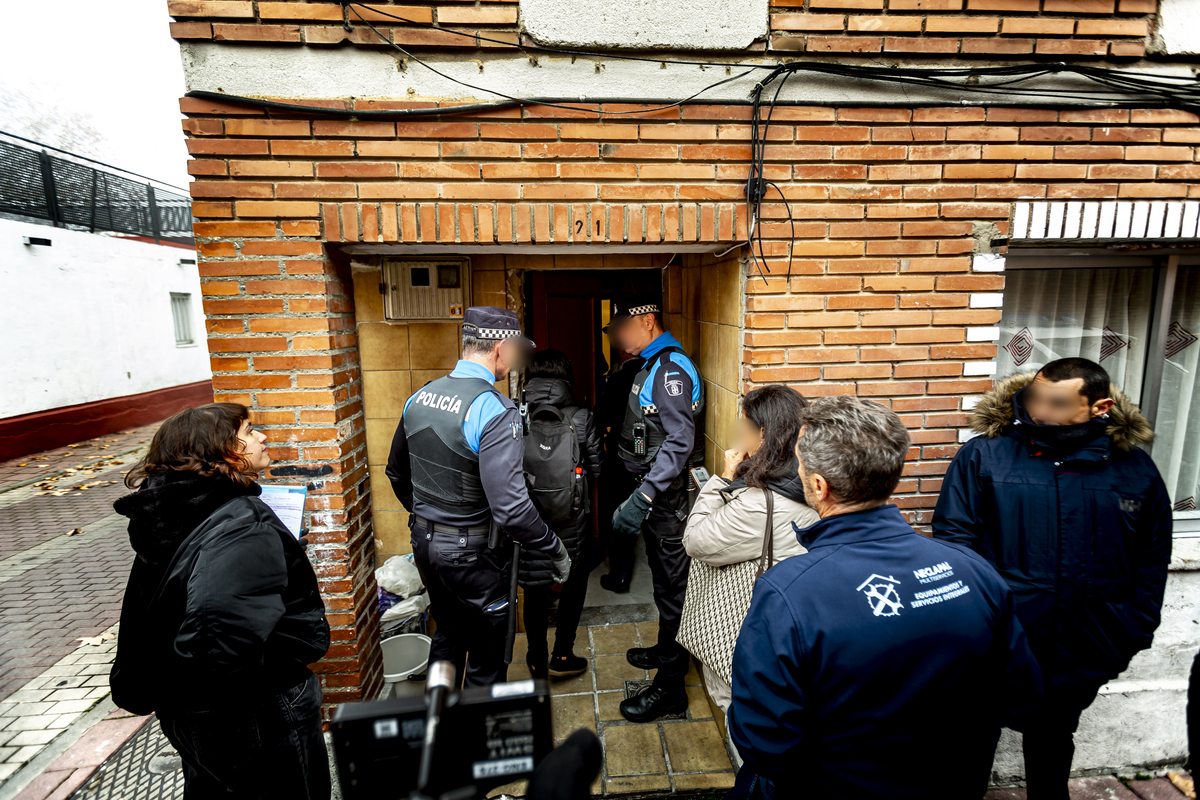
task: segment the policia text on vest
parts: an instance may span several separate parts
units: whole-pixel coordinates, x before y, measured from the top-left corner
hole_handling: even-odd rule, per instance
[[[514,567],[510,539],[528,549],[552,553],[557,579],[566,581],[571,563],[563,545],[537,513],[524,483],[521,421],[515,404],[497,391],[493,383],[519,367],[533,345],[523,336],[515,314],[504,309],[472,306],[464,316],[464,340],[472,343],[452,372],[425,385],[407,400],[392,446],[386,471],[396,496],[411,514],[412,547],[416,564],[429,593],[431,610],[437,625],[431,644],[430,661],[451,660],[468,687],[505,681],[507,674],[504,651],[509,615],[510,572]]]
[[[629,535],[646,534],[646,548],[660,620],[658,642],[651,648],[633,648],[626,655],[632,665],[658,670],[651,688],[621,703],[621,713],[632,722],[649,721],[687,707],[684,683],[690,656],[676,640],[691,561],[683,548],[682,537],[690,507],[687,469],[703,464],[703,429],[704,383],[697,368],[676,339],[662,328],[656,302],[640,301],[621,309],[614,306],[610,331],[620,347],[643,360],[632,387],[619,440],[619,456],[638,487],[612,517],[615,531]]]

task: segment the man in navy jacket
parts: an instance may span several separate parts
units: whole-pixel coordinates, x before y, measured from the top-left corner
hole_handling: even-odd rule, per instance
[[[1018,613],[1046,677],[1046,704],[1024,737],[1029,800],[1065,800],[1074,749],[1073,736],[1082,714],[1104,684],[1125,670],[1134,654],[1149,646],[1159,622],[1171,549],[1172,513],[1168,492],[1151,458],[1137,446],[1152,441],[1151,427],[1134,404],[1115,387],[1100,365],[1080,357],[1048,362],[1039,372],[1010,376],[983,398],[973,413],[971,427],[980,434],[958,452],[945,477],[933,521],[934,536],[971,548],[993,564],[1015,592]]]
[[[735,651],[729,725],[735,743],[745,762],[732,796],[774,798],[810,797],[972,800],[985,793],[1001,725],[1017,726],[1040,699],[1041,674],[1014,611],[1013,594],[992,567],[968,549],[920,536],[887,501],[901,474],[910,439],[900,419],[881,405],[849,396],[818,400],[803,411],[797,454],[806,496],[822,518],[799,535],[809,553],[785,560],[767,571],[758,582]]]

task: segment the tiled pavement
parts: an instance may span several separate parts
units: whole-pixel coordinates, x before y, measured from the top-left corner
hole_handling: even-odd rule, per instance
[[[0,701],[75,650],[82,638],[95,636],[113,625],[119,617],[120,603],[133,555],[125,533],[124,517],[111,513],[101,521],[79,522],[85,532],[69,537],[61,535],[29,551],[0,561]]]
[[[148,443],[158,427],[156,423],[27,456],[0,462],[0,491],[60,472],[65,469],[80,467],[99,457],[112,458],[136,449]]]
[[[604,765],[592,793],[610,794],[731,787],[734,774],[721,732],[715,720],[694,664],[687,678],[688,707],[686,719],[637,724],[624,721],[618,709],[627,681],[644,680],[654,675],[629,664],[624,653],[631,647],[652,646],[657,639],[657,622],[590,626],[587,637],[579,636],[574,654],[588,658],[589,669],[577,677],[551,680],[553,725],[556,742],[582,727],[598,733],[604,748]],[[519,635],[508,679],[517,680],[529,677],[525,658],[525,637]],[[519,795],[524,785],[514,784],[496,791]]]
[[[107,675],[115,643],[111,638],[93,646],[81,642],[111,630],[118,619],[121,598],[133,555],[125,533],[125,520],[113,512],[111,502],[127,490],[121,483],[124,471],[140,456],[157,426],[149,426],[0,464],[0,798],[12,793],[16,780],[7,780],[30,760],[61,748],[86,731],[97,703],[108,695]],[[49,491],[42,483],[52,477]]]

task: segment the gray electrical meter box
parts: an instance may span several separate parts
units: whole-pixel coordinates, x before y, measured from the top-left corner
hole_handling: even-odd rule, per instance
[[[390,320],[461,320],[470,299],[470,275],[469,260],[465,258],[446,258],[442,259],[418,260],[387,259],[383,263],[382,273],[385,319]]]

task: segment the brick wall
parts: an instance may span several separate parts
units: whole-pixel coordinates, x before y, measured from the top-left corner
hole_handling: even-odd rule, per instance
[[[321,553],[338,553],[364,529],[365,466],[351,298],[324,242],[439,242],[468,254],[479,244],[570,242],[731,242],[745,234],[744,207],[737,203],[749,166],[747,107],[693,106],[600,124],[580,113],[534,108],[490,112],[486,117],[394,122],[287,119],[185,99],[198,237],[216,388],[227,397],[257,405],[280,461],[333,466],[329,492],[340,500],[317,527]],[[1200,166],[1195,163],[1200,123],[1195,115],[1165,110],[877,109],[780,107],[766,152],[767,177],[781,185],[795,216],[795,241],[783,205],[768,198],[762,227],[772,280],[747,280],[741,366],[742,388],[782,381],[812,396],[847,391],[889,403],[913,430],[916,443],[900,503],[913,512],[929,508],[964,421],[962,397],[987,390],[991,380],[964,374],[965,365],[994,359],[996,344],[967,342],[966,327],[996,324],[1000,309],[972,307],[971,295],[1002,290],[1003,275],[972,272],[973,233],[988,225],[1004,233],[1011,201],[1020,197],[1176,198],[1200,195]],[[359,601],[356,562],[326,576],[347,607]],[[789,245],[794,259],[791,282],[783,279]]]
[[[695,105],[598,123],[594,114],[535,107],[396,122],[307,119],[184,99],[197,238],[214,385],[219,397],[249,404],[272,445],[271,479],[311,481],[311,547],[335,632],[335,646],[320,667],[331,703],[372,695],[380,686],[373,574],[375,555],[354,293],[342,247],[346,243],[440,243],[453,253],[482,254],[485,244],[710,244],[715,251],[746,236],[742,190],[749,166],[747,106]],[[1003,275],[972,271],[976,232],[1005,233],[1011,202],[1017,198],[1175,198],[1200,196],[1200,117],[1167,110],[902,109],[779,107],[766,150],[766,177],[778,183],[791,204],[796,236],[774,192],[763,206],[762,230],[771,279],[744,279],[731,381],[722,362],[723,299],[703,300],[709,269],[725,285],[711,259],[689,258],[679,276],[667,275],[668,304],[690,345],[729,398],[756,385],[785,382],[810,396],[849,392],[887,404],[903,416],[916,442],[897,500],[914,523],[925,524],[966,415],[962,402],[992,385],[971,366],[995,359],[996,343],[967,341],[967,327],[995,325],[1000,309],[973,306],[972,297],[1002,291]],[[712,421],[714,462],[722,426]],[[716,364],[704,331],[717,334]],[[784,278],[789,248],[794,259],[790,281]],[[374,319],[365,305],[358,323]]]
[[[1143,55],[1156,18],[1157,0],[771,0],[770,49],[839,54],[903,54],[1014,59],[1044,58],[1053,59],[1134,59]],[[170,29],[176,39],[328,46],[346,43],[371,47],[388,47],[352,12],[345,12],[341,4],[324,2],[275,2],[170,0],[167,8],[175,20]],[[518,3],[489,2],[376,3],[354,8],[392,42],[408,49],[437,48],[502,51],[533,42],[518,31]],[[400,23],[385,14],[402,17],[440,30]],[[752,49],[765,50],[769,42],[761,41]]]

